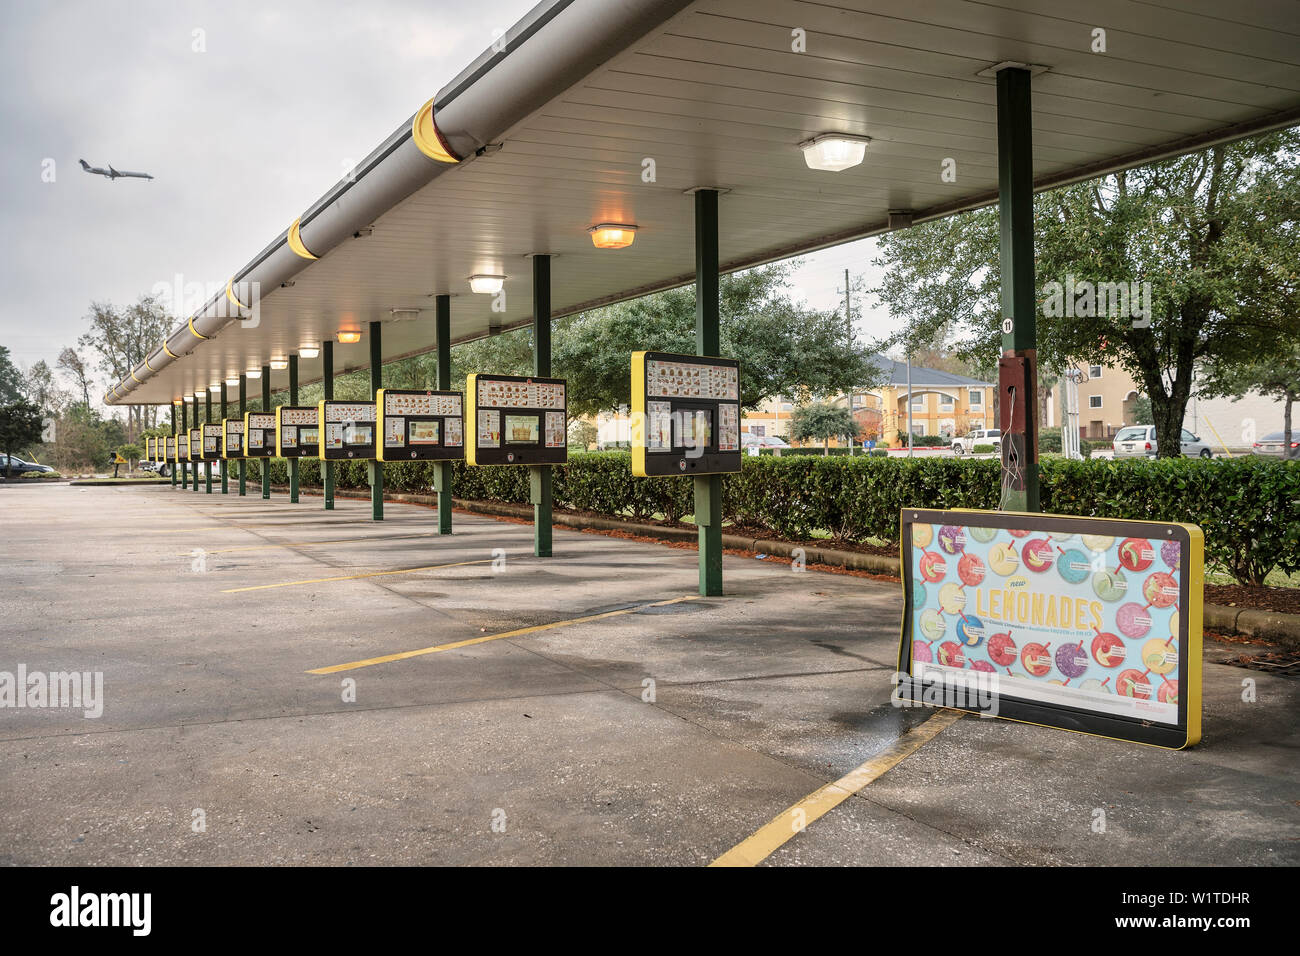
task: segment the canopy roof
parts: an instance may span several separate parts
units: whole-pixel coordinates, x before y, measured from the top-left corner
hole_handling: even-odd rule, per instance
[[[891,210],[910,210],[916,223],[997,201],[996,64],[1033,66],[1034,178],[1039,190],[1300,121],[1300,17],[1292,0],[1261,0],[1227,6],[1219,0],[1001,0],[996,4],[956,0],[546,0],[506,34],[504,50],[487,50],[359,165],[355,180],[338,183],[231,279],[231,288],[182,324],[105,398],[110,404],[163,404],[378,319],[385,361],[434,348],[433,295],[452,293],[452,341],[464,341],[531,322],[530,253],[554,253],[552,300],[557,317],[694,280],[693,187],[722,187],[720,255],[726,272],[886,231]],[[807,169],[798,144],[830,130],[870,136],[865,163],[838,174]],[[605,222],[636,224],[636,242],[624,250],[594,249],[587,228]],[[494,297],[469,293],[468,276],[505,275],[505,311],[493,312]],[[364,334],[360,343],[334,347],[338,372],[367,366],[370,352]],[[301,359],[303,383],[322,377],[320,359]],[[249,304],[258,283],[256,320],[233,303]],[[1093,52],[1097,27],[1105,30],[1105,52]],[[806,32],[806,52],[795,52],[797,29]],[[945,159],[955,164],[955,181],[944,179]]]

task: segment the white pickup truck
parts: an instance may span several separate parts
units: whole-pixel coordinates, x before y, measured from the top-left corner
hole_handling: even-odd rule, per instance
[[[980,429],[971,432],[964,436],[954,438],[951,445],[953,453],[959,457],[965,454],[972,454],[976,445],[992,445],[998,454],[1001,450],[1001,429]]]

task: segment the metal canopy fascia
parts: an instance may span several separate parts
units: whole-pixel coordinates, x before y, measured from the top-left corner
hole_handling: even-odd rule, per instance
[[[1035,189],[1044,189],[1300,122],[1300,23],[1291,7],[1266,2],[1221,18],[1211,0],[1172,0],[1162,5],[1099,0],[1083,22],[1067,0],[1007,0],[996,15],[968,0],[847,0],[817,5],[785,0],[558,0],[540,4],[505,35],[503,50],[487,50],[359,165],[355,179],[339,183],[235,276],[229,289],[194,315],[107,397],[109,404],[161,404],[348,328],[363,329],[395,308],[417,310],[431,320],[384,324],[384,361],[430,350],[434,293],[454,293],[451,341],[465,341],[532,322],[526,253],[555,252],[554,317],[693,282],[689,186],[722,185],[722,269],[740,269],[887,231],[889,209],[908,208],[917,224],[997,200],[994,82],[980,72],[999,62],[1040,63],[1048,69],[1034,79]],[[873,136],[864,165],[837,175],[806,170],[796,144],[825,129]],[[585,229],[596,221],[636,221],[642,228],[630,250],[592,251]],[[491,313],[489,296],[470,296],[464,279],[475,272],[506,273],[509,308]],[[334,347],[337,372],[369,365],[365,342]],[[238,322],[241,290],[261,283],[258,327]],[[1109,53],[1089,51],[1094,19],[1108,31]],[[955,156],[961,171],[954,184],[940,184],[938,163]],[[807,30],[807,53],[788,50],[794,23]],[[658,182],[641,182],[642,157],[657,158]],[[301,382],[320,379],[319,361],[302,359]]]

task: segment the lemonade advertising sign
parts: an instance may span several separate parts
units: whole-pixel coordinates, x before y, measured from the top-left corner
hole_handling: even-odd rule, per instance
[[[1035,514],[907,509],[902,513],[902,563],[907,598],[900,651],[900,695],[920,699],[925,684],[960,679],[995,687],[998,716],[1163,746],[1184,747],[1199,740],[1203,536],[1197,526]]]

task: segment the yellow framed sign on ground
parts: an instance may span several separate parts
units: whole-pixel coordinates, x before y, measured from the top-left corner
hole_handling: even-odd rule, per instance
[[[268,412],[249,412],[244,415],[243,426],[243,454],[245,458],[270,458],[275,456],[277,427],[276,414]]]
[[[898,700],[915,704],[936,703],[1026,722],[1175,749],[1194,745],[1201,737],[1202,604],[1205,536],[1197,525],[1009,512],[902,510],[900,553],[905,596],[898,670]]]
[[[318,410],[316,406],[278,406],[275,413],[276,456],[283,458],[319,458],[319,443]]]
[[[323,400],[316,407],[321,430],[319,456],[323,460],[376,460],[376,401],[349,401]]]
[[[739,362],[731,359],[646,351],[631,354],[631,442],[633,474],[638,477],[739,472],[741,466],[739,382]]]
[[[476,374],[467,377],[466,462],[470,466],[562,464],[567,460],[567,386],[564,379]]]
[[[243,458],[243,441],[244,421],[240,418],[227,418],[222,421],[222,459],[233,460]]]
[[[378,439],[377,452],[379,461],[432,460],[452,460],[465,458],[465,422],[463,394],[457,391],[389,389],[380,389],[377,393]]]

